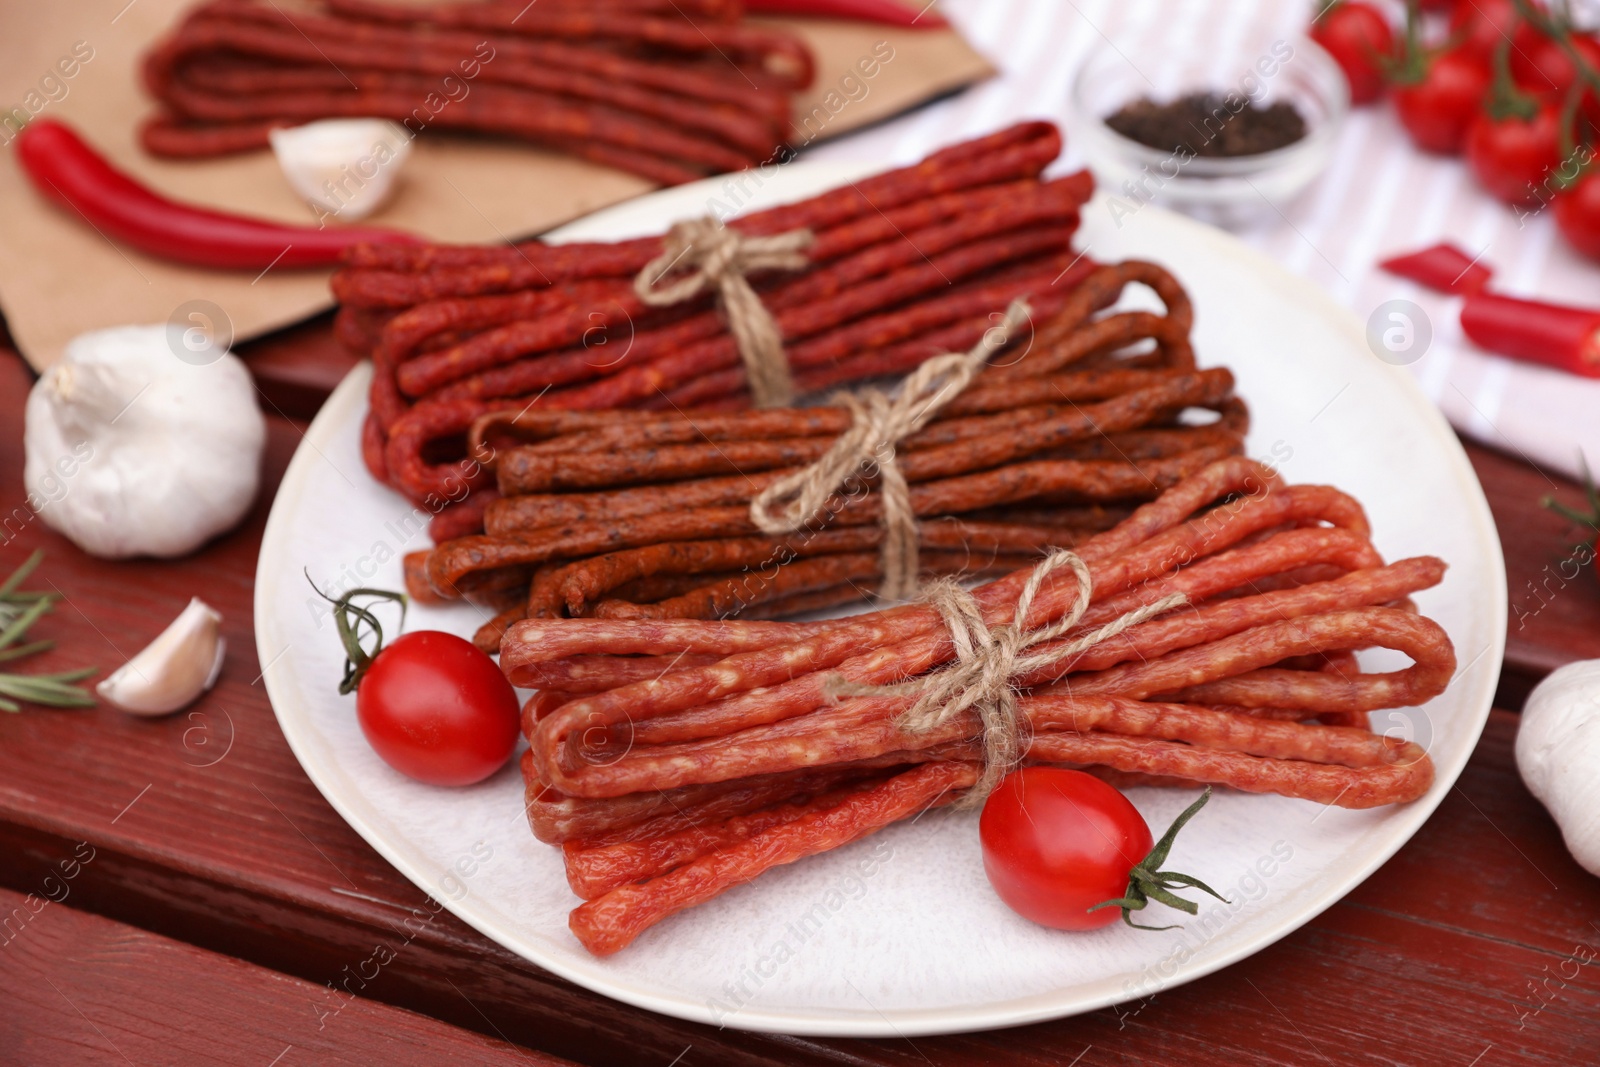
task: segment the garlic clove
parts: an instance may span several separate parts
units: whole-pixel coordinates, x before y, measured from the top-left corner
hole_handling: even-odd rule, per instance
[[[182,709],[212,687],[220,674],[225,652],[225,641],[220,632],[221,615],[198,598],[193,598],[181,614],[151,643],[96,686],[96,692],[109,703],[131,714],[155,717]]]
[[[317,211],[319,222],[330,215],[353,221],[371,214],[386,200],[411,147],[411,136],[405,128],[384,119],[327,119],[296,127],[273,129],[268,135],[280,166],[291,187]]]

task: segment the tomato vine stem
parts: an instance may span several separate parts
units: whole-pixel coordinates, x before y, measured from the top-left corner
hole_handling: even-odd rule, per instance
[[[1199,798],[1177,817],[1143,860],[1130,871],[1129,883],[1124,897],[1107,900],[1089,908],[1090,912],[1107,907],[1120,907],[1124,924],[1137,929],[1160,931],[1174,928],[1178,925],[1153,926],[1136,923],[1132,920],[1132,912],[1143,910],[1151,899],[1192,915],[1198,913],[1198,904],[1178,896],[1172,890],[1184,888],[1198,889],[1226,903],[1227,899],[1199,879],[1189,875],[1158,869],[1165,863],[1179,831],[1205,805],[1212,795],[1212,789],[1208,786]]]
[[[383,629],[377,617],[370,608],[355,603],[355,598],[360,597],[381,601],[397,602],[400,606],[400,624],[403,628],[408,601],[406,594],[371,588],[359,588],[348,591],[336,599],[319,589],[306,570],[306,577],[313,590],[332,605],[337,634],[346,652],[346,662],[338,693],[345,696],[358,687],[362,678],[384,646]],[[362,625],[367,627],[372,639],[370,651],[363,643]]]

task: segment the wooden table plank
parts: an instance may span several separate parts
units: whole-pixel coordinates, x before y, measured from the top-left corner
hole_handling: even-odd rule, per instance
[[[482,939],[446,913],[433,914],[424,896],[368,848],[320,798],[290,754],[260,688],[250,625],[251,578],[268,496],[241,528],[182,563],[129,565],[92,561],[34,520],[6,530],[0,569],[42,544],[49,553],[45,572],[69,599],[40,629],[63,644],[41,667],[88,661],[111,667],[155,633],[198,591],[223,611],[230,650],[220,686],[187,715],[152,723],[104,710],[0,716],[0,850],[15,861],[0,865],[0,884],[31,892],[30,879],[88,839],[99,853],[74,890],[74,905],[325,984],[369,957],[376,939],[395,942],[396,958],[359,993],[585,1062],[610,1063],[693,1062],[982,1062],[998,1055],[1065,1064],[1091,1045],[1081,1063],[1316,1061],[1311,1042],[1334,1062],[1433,1062],[1437,1047],[1457,1056],[1480,1034],[1511,1062],[1582,1062],[1577,1036],[1599,1024],[1590,966],[1524,1029],[1503,1035],[1489,1005],[1512,1005],[1581,938],[1600,944],[1586,924],[1600,913],[1597,884],[1568,859],[1549,820],[1517,782],[1509,753],[1515,718],[1499,712],[1461,786],[1413,843],[1356,893],[1283,943],[1227,971],[1134,1006],[1020,1030],[915,1041],[814,1041],[712,1030],[622,1007],[557,980]],[[0,511],[21,503],[18,410],[27,379],[19,361],[0,359]],[[1551,658],[1584,646],[1539,639],[1541,621],[1562,639],[1589,591],[1576,584],[1530,623],[1530,642]],[[1547,484],[1531,469],[1494,466],[1499,457],[1474,449],[1474,462],[1494,473],[1504,507]],[[274,486],[302,431],[298,424],[273,418],[265,490]],[[1461,960],[1477,969],[1455,990]],[[1250,982],[1273,999],[1268,1011]]]
[[[561,1067],[566,1062],[362,998],[333,993],[320,986],[76,910],[69,905],[73,883],[96,859],[92,848],[81,851],[67,867],[49,869],[29,895],[1,890],[0,987],[4,989],[8,1009],[0,1013],[0,1046],[6,1062],[41,1066],[95,1063],[284,1065],[384,1063],[393,1067],[432,1067],[440,1062]]]
[[[1587,530],[1588,544],[1580,548],[1580,528],[1539,503],[1547,495],[1581,510],[1585,494],[1570,480],[1539,471],[1518,459],[1471,444],[1466,447],[1492,509],[1506,559],[1509,600],[1509,619],[1507,651],[1498,704],[1519,708],[1527,690],[1548,672],[1573,660],[1600,658],[1600,570],[1593,558],[1594,529]]]
[[[1083,1064],[1136,1062],[1239,1063],[1311,1062],[1310,1044],[1336,1063],[1361,1063],[1378,1050],[1404,1063],[1467,1062],[1490,1043],[1503,1063],[1579,1063],[1600,1020],[1600,987],[1595,968],[1571,962],[1579,945],[1599,946],[1600,884],[1567,858],[1550,820],[1515,783],[1510,751],[1516,717],[1500,712],[1458,791],[1410,845],[1360,889],[1305,929],[1231,969],[1156,997],[1074,1019],[1011,1031],[900,1041],[812,1041],[710,1031],[605,1002],[560,983],[472,934],[446,915],[429,918],[418,892],[403,884],[383,885],[388,871],[376,857],[348,867],[367,898],[393,902],[387,923],[374,928],[356,918],[361,901],[327,886],[328,896],[307,906],[223,883],[215,860],[207,878],[160,863],[141,863],[105,844],[73,890],[73,903],[127,917],[245,957],[298,971],[314,982],[338,981],[370,956],[374,936],[394,947],[394,960],[361,993],[479,1029],[597,1063],[665,1062],[691,1046],[693,1062],[921,1063],[918,1052],[941,1064],[990,1062],[1004,1050],[1047,1062],[1065,1062],[1090,1045]],[[7,811],[0,816],[0,842],[23,868],[43,872],[70,853],[67,842],[19,834]],[[300,850],[337,853],[347,829],[317,820]],[[420,919],[416,936],[396,935],[409,905]],[[273,840],[261,851],[280,857],[286,844]],[[112,830],[133,825],[133,808]],[[1529,989],[1548,978],[1555,984],[1536,994]],[[1542,1006],[1525,1027],[1518,1017]]]
[[[308,420],[313,417],[325,399],[359,360],[333,337],[331,311],[306,321],[240,345],[236,350],[250,368],[264,401],[263,408],[287,418]]]

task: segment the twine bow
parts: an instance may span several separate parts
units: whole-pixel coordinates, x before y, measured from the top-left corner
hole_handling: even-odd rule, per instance
[[[968,709],[975,709],[982,727],[983,772],[960,804],[970,807],[979,804],[1020,761],[1026,746],[1025,723],[1018,706],[1014,681],[1064,662],[1142,622],[1189,602],[1184,594],[1173,594],[1135,609],[1063,645],[1038,651],[1029,651],[1059,639],[1076,627],[1090,605],[1093,587],[1088,567],[1077,554],[1056,548],[1036,566],[1018,598],[1012,622],[988,627],[976,598],[951,579],[930,583],[923,598],[939,612],[955,644],[956,662],[941,670],[909,682],[886,686],[860,686],[842,682],[829,687],[831,695],[915,695],[916,701],[895,719],[897,728],[912,735],[931,733]],[[1024,628],[1034,600],[1051,573],[1064,566],[1071,568],[1079,584],[1072,608],[1054,623],[1030,630]]]
[[[778,326],[746,279],[746,274],[763,270],[798,270],[810,262],[804,252],[814,240],[810,230],[800,229],[770,236],[746,236],[708,216],[675,223],[664,239],[662,252],[642,269],[634,280],[634,292],[646,305],[662,307],[688,300],[709,288],[716,291],[743,363],[752,395],[758,407],[785,406],[793,400],[794,389]]]
[[[1001,324],[988,330],[969,352],[943,354],[926,360],[900,383],[892,395],[876,390],[840,394],[834,399],[851,411],[853,423],[814,464],[774,482],[751,502],[751,519],[764,533],[780,535],[797,531],[820,514],[837,492],[856,474],[877,468],[884,532],[882,597],[899,600],[916,594],[918,567],[917,526],[908,484],[896,463],[897,444],[923,427],[970,384],[994,353],[1007,344],[1015,331],[1029,320],[1028,306],[1021,300],[1011,303]]]

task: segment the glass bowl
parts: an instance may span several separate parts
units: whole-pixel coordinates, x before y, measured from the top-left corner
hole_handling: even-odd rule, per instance
[[[1108,43],[1091,54],[1077,73],[1071,91],[1072,123],[1068,131],[1076,138],[1116,220],[1152,201],[1218,225],[1239,229],[1279,216],[1327,167],[1349,106],[1348,84],[1331,55],[1304,36],[1269,39],[1257,35],[1216,50],[1197,43],[1174,55],[1164,48],[1155,60],[1149,50],[1122,50]],[[1113,131],[1105,121],[1123,106],[1146,96],[1162,104],[1197,90],[1225,96],[1231,110],[1248,101],[1264,107],[1280,100],[1293,103],[1306,122],[1306,135],[1297,142],[1275,150],[1246,156],[1222,157],[1189,156],[1147,146]]]

